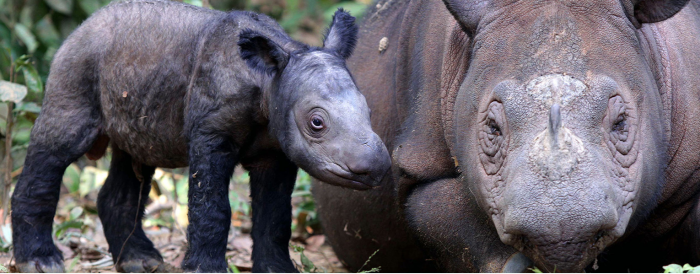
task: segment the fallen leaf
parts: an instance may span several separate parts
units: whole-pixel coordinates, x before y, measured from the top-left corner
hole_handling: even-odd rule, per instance
[[[309,251],[313,252],[317,252],[322,245],[324,244],[325,240],[325,236],[323,235],[314,235],[305,240],[307,244],[305,248]]]
[[[252,253],[252,249],[253,243],[252,238],[248,236],[238,236],[233,239],[232,244],[235,250],[242,252]]]

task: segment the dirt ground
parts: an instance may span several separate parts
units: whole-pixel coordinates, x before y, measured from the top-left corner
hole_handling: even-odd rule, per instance
[[[54,234],[54,241],[65,257],[64,265],[66,272],[116,272],[112,257],[108,252],[108,245],[103,234],[103,227],[96,213],[95,199],[100,186],[99,182],[83,196],[72,193],[63,187],[55,219]],[[154,187],[160,190],[152,190],[146,206],[146,215],[144,219],[144,230],[160,252],[166,263],[175,266],[171,271],[178,271],[184,256],[187,244],[185,233],[186,219],[186,203],[178,202],[177,194],[180,183],[166,181],[168,175],[177,182],[178,174],[174,172],[163,171],[154,176]],[[230,187],[232,204],[242,205],[237,211],[235,207],[227,245],[226,257],[232,272],[250,272],[252,265],[251,256],[252,248],[250,210],[244,207],[249,204],[248,185],[242,170],[237,169]],[[294,251],[292,245],[304,248],[303,254],[317,267],[311,272],[348,272],[335,255],[331,247],[326,243],[324,235],[315,235],[312,228],[303,224],[299,225],[300,220],[307,219],[306,215],[300,215],[298,208],[311,199],[309,191],[301,191],[293,200],[295,230],[290,245],[290,255],[301,272],[304,268],[301,264],[301,252]],[[0,272],[15,270],[11,252],[0,252],[0,264],[8,270],[0,268]],[[10,223],[0,225],[0,242],[5,243],[11,240]],[[80,225],[69,225],[78,220]],[[99,172],[95,177],[100,178]]]
[[[107,273],[116,272],[111,255],[107,251],[108,245],[101,231],[102,227],[98,220],[97,229],[91,237],[71,238],[67,244],[57,243],[58,248],[63,252],[65,259],[64,263],[67,272],[96,273]],[[146,232],[168,264],[175,266],[179,266],[184,258],[186,239],[182,230],[178,229],[171,230],[163,228],[158,230],[147,230]],[[320,272],[347,272],[334,254],[331,247],[325,243],[323,235],[316,235],[305,239],[306,244],[298,241],[291,241],[292,244],[305,247],[304,253],[314,264]],[[232,229],[232,233],[229,234],[226,257],[230,265],[234,265],[240,273],[250,272],[252,265],[251,257],[252,241],[249,234]],[[0,265],[9,266],[10,271],[14,270],[11,253],[1,253],[0,258]],[[300,253],[290,248],[290,253],[293,260],[300,265]],[[180,269],[174,268],[175,272]]]

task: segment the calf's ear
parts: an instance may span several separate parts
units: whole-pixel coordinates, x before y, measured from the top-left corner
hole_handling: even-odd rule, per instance
[[[355,24],[355,18],[346,11],[341,8],[339,8],[335,13],[324,40],[324,48],[335,51],[343,58],[346,59],[350,57],[354,49],[357,42],[358,27]]]
[[[634,18],[631,18],[633,22],[636,26],[640,23],[653,23],[665,20],[671,17],[681,10],[690,1],[686,0],[633,0],[634,8]]]
[[[276,43],[267,37],[253,30],[247,29],[240,31],[238,44],[241,58],[246,61],[248,66],[257,71],[271,75],[281,72],[287,64],[289,59],[289,53]]]

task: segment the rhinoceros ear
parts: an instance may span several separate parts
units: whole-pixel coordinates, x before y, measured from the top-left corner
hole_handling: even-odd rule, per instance
[[[240,31],[238,44],[241,58],[246,61],[248,66],[257,71],[271,75],[281,72],[287,65],[289,58],[289,53],[276,43],[265,36],[255,31],[248,29]]]
[[[653,23],[665,20],[671,17],[681,10],[690,1],[686,0],[638,0],[634,2],[634,18],[640,23]]]
[[[462,28],[469,36],[473,36],[478,26],[478,23],[482,16],[487,6],[489,1],[481,0],[443,0],[443,1],[447,8],[453,16],[459,23]]]
[[[357,42],[358,27],[355,24],[355,18],[341,8],[339,8],[333,16],[333,18],[324,40],[324,48],[336,51],[339,55],[345,59],[350,57],[354,49]]]

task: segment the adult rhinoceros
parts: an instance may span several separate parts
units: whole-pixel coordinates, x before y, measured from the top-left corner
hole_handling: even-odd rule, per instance
[[[381,266],[384,271],[440,270],[451,271],[522,271],[531,261],[543,271],[659,271],[664,263],[700,263],[700,182],[700,29],[700,1],[607,0],[571,1],[384,0],[371,8],[361,29],[359,46],[349,65],[373,112],[372,125],[388,146],[393,158],[393,174],[381,188],[361,193],[314,184],[322,224],[339,258],[355,271],[379,248],[368,266]]]

